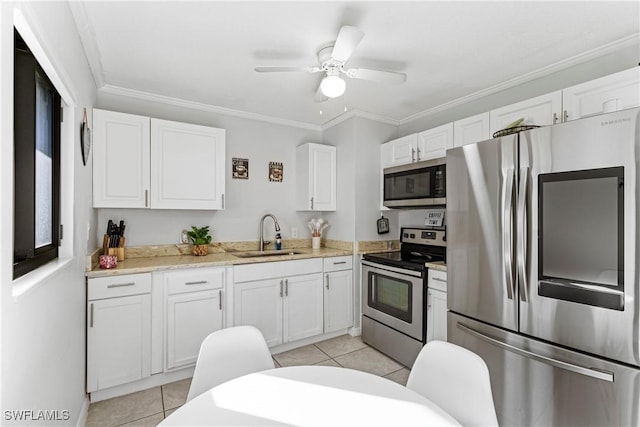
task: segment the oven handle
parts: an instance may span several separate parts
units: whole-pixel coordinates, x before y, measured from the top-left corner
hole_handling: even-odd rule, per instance
[[[376,301],[375,290],[376,290],[375,281],[376,276],[374,275],[371,276],[371,281],[369,285],[369,290],[370,290],[369,294],[371,297],[371,301],[374,302]]]
[[[408,270],[381,264],[370,261],[362,260],[361,265],[370,267],[374,269],[393,272],[399,274],[416,277],[423,277],[422,272],[412,270]]]

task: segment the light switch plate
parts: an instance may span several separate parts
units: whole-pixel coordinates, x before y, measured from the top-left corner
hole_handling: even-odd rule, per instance
[[[189,232],[186,230],[182,230],[181,233],[180,238],[180,242],[183,243],[189,243],[189,239],[187,233]]]

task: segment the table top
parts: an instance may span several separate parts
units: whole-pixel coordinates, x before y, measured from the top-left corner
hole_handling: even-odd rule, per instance
[[[393,381],[368,373],[345,368],[322,366],[297,366],[272,369],[243,376],[217,386],[188,402],[165,419],[159,426],[232,425],[285,425],[312,426],[359,425],[365,426],[382,425],[420,425],[457,426],[461,425],[434,403],[415,392]]]

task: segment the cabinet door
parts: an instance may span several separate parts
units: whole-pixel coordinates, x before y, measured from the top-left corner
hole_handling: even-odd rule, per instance
[[[324,332],[328,333],[347,328],[353,326],[353,305],[352,298],[353,294],[352,283],[352,270],[343,270],[341,271],[336,271],[325,274],[324,307]]]
[[[151,296],[147,294],[90,301],[87,313],[87,391],[91,392],[139,380],[151,376]]]
[[[491,138],[490,125],[490,115],[488,111],[487,112],[460,120],[454,122],[453,141],[453,146],[458,147],[477,142],[489,139]]]
[[[562,91],[557,91],[493,110],[490,113],[490,122],[491,134],[503,129],[511,123],[523,117],[523,125],[532,125],[545,126],[557,123],[561,120],[562,100]]]
[[[381,166],[382,168],[411,163],[417,161],[418,134],[414,133],[382,144],[381,149]]]
[[[281,344],[283,343],[283,297],[281,294],[283,291],[283,286],[280,279],[271,279],[258,281],[239,283],[234,284],[234,325],[252,325],[259,329],[263,335],[269,347]]]
[[[448,293],[433,289],[428,290],[427,321],[427,341],[436,340],[447,341],[447,294]]]
[[[640,106],[640,66],[634,68],[570,87],[563,90],[563,96],[564,120],[575,120],[586,116],[604,113],[611,107],[612,111]]]
[[[418,135],[417,156],[417,160],[426,160],[445,157],[446,153],[446,150],[453,147],[453,123],[449,123],[444,125],[421,132]]]
[[[93,207],[133,208],[145,208],[149,206],[149,183],[150,177],[149,160],[150,156],[149,133],[149,118],[141,116],[93,109]]]
[[[223,209],[225,186],[225,131],[221,129],[156,119],[151,119],[151,207],[166,209]]]
[[[323,286],[322,273],[316,273],[299,276],[292,276],[284,279],[285,293],[284,302],[284,332],[285,342],[293,341],[323,333]]]
[[[168,295],[166,305],[166,343],[167,347],[166,370],[195,364],[202,341],[211,333],[222,328],[223,313],[221,300],[222,290],[213,290],[211,291],[192,292],[183,294]]]
[[[296,148],[296,184],[297,188],[296,199],[296,210],[329,211],[335,211],[337,197],[336,176],[337,178],[336,147],[312,143],[308,143]]]

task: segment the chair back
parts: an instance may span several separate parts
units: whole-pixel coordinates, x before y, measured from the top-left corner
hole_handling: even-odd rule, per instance
[[[237,326],[216,331],[207,336],[201,345],[194,373],[187,398],[188,401],[217,385],[235,378],[251,373],[274,368],[275,366],[264,337],[258,329],[252,326]]]
[[[441,341],[430,341],[423,348],[419,354],[411,370],[407,383],[407,387],[428,398],[447,412],[464,426],[498,426],[496,414],[491,390],[489,372],[486,364],[477,354],[457,345]]]

